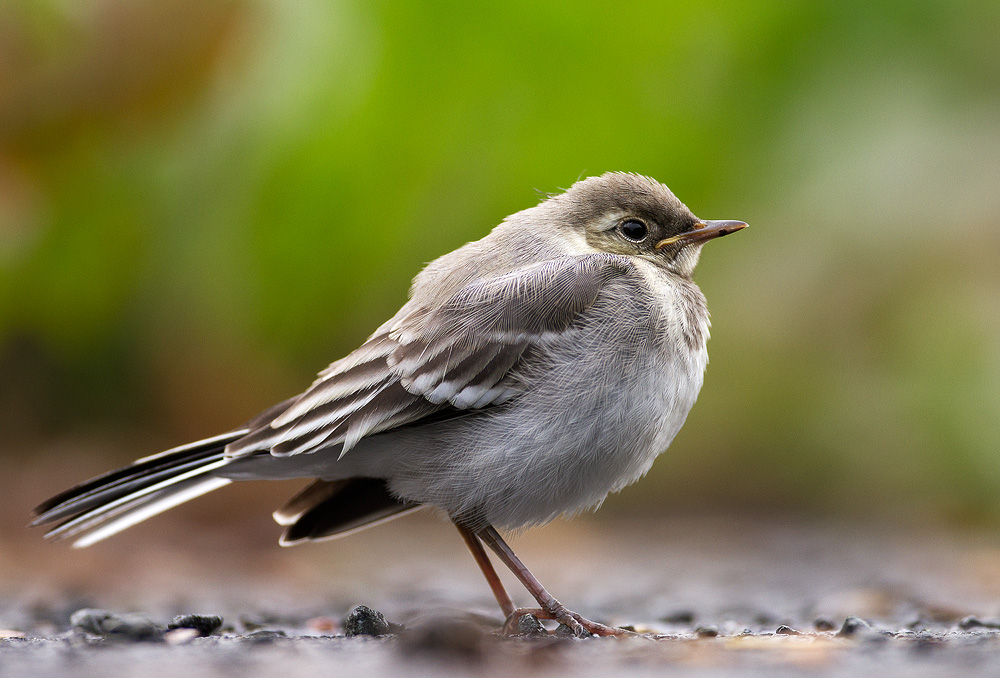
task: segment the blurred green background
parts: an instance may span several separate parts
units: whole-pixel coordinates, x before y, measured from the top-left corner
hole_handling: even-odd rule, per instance
[[[683,431],[646,480],[609,502],[609,511],[761,511],[996,524],[1000,518],[1000,3],[935,1],[803,2],[772,1],[475,3],[186,0],[71,2],[11,1],[0,7],[0,425],[5,484],[20,485],[24,474],[44,477],[37,500],[90,472],[230,427],[308,385],[316,371],[351,349],[398,307],[419,267],[580,177],[617,169],[649,174],[668,184],[700,217],[747,220],[754,228],[708,247],[696,276],[713,310],[712,362],[701,397]]]

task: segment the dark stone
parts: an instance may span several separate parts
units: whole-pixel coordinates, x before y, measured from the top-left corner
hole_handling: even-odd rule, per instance
[[[813,623],[814,627],[817,631],[826,632],[835,630],[836,628],[835,624],[831,620],[824,618],[818,618]]]
[[[171,630],[181,628],[189,628],[197,630],[202,637],[209,636],[218,630],[223,625],[223,618],[219,616],[210,615],[188,614],[175,617],[168,625],[166,629]]]
[[[148,618],[135,614],[117,614],[109,611],[97,609],[81,609],[73,613],[70,618],[70,623],[73,630],[113,640],[125,642],[158,642],[163,640],[163,629],[157,626]]]
[[[958,623],[959,628],[963,630],[980,629],[1000,629],[1000,623],[991,621],[983,621],[974,616],[968,616],[961,619]]]
[[[871,625],[863,619],[854,616],[846,618],[837,635],[843,637],[852,637],[861,633],[872,630]]]
[[[659,618],[661,622],[673,624],[692,624],[695,619],[695,615],[693,611],[687,610],[680,610]]]
[[[851,616],[847,618],[841,628],[836,635],[839,637],[845,637],[869,640],[884,640],[888,637],[872,627],[868,622],[863,619]]]
[[[778,635],[803,635],[799,631],[789,626],[785,625],[781,625],[776,629],[775,634]]]
[[[382,613],[362,605],[353,609],[344,622],[346,636],[355,636],[360,635],[377,636],[388,635],[391,631],[389,624]]]
[[[547,631],[539,620],[534,615],[528,614],[524,614],[518,621],[518,635],[535,636],[547,635]]]
[[[719,631],[717,627],[713,626],[705,626],[701,627],[698,627],[695,631],[696,636],[700,638],[713,638],[719,636]]]

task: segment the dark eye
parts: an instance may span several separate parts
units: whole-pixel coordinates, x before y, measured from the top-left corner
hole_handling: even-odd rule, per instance
[[[630,219],[623,222],[619,227],[619,229],[623,236],[632,241],[638,242],[644,239],[647,235],[648,231],[646,225],[641,221],[634,219]]]

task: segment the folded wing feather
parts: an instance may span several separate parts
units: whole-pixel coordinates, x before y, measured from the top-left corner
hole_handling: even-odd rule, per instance
[[[573,322],[582,311],[592,305],[607,281],[628,271],[632,266],[623,256],[596,254],[549,260],[465,286],[435,309],[409,302],[391,322],[385,324],[356,351],[324,370],[314,384],[278,416],[227,447],[227,456],[235,457],[267,450],[276,456],[310,453],[340,444],[342,456],[364,437],[400,426],[415,423],[444,409],[472,410],[500,404],[522,392],[514,369],[527,350],[571,329]]]

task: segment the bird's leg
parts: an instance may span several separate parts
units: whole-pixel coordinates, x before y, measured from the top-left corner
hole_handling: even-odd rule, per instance
[[[515,612],[516,607],[506,591],[479,538],[475,533],[466,527],[456,522],[455,524],[480,568],[505,616],[509,617]]]
[[[528,613],[540,618],[555,620],[571,628],[578,637],[590,634],[605,636],[614,636],[633,635],[628,631],[611,627],[588,620],[580,615],[569,610],[550,594],[545,589],[520,560],[509,546],[492,526],[487,526],[473,535],[490,547],[532,595],[538,603],[541,609],[508,609],[497,594],[498,601],[508,616],[505,625],[505,631],[509,632],[516,631],[520,618]],[[491,564],[488,568],[495,578],[496,573]],[[505,600],[511,601],[504,591]],[[480,564],[486,574],[487,569]],[[495,596],[498,589],[494,588]],[[479,545],[480,553],[483,548]],[[475,548],[472,553],[476,555]],[[490,580],[489,573],[486,578]]]

